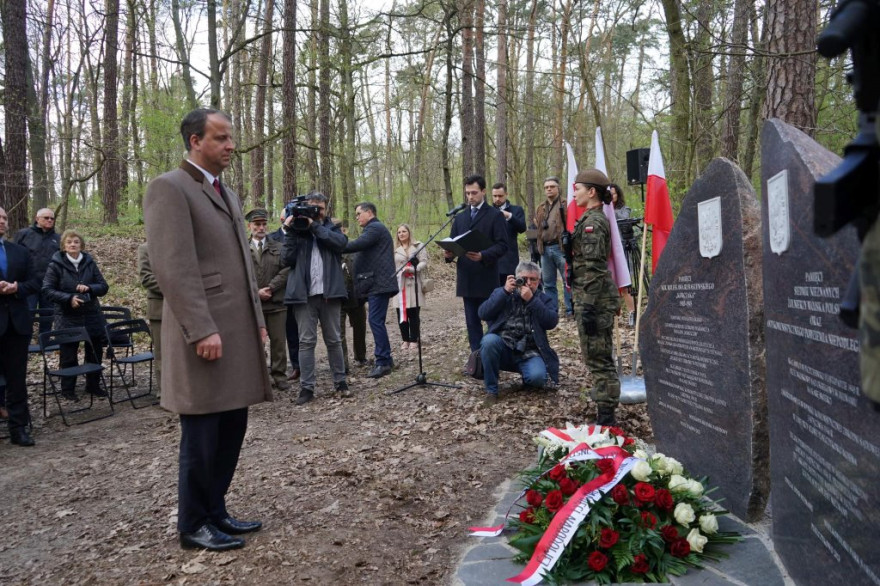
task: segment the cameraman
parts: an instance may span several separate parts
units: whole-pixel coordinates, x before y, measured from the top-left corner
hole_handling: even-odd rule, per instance
[[[302,405],[314,399],[315,383],[315,353],[317,326],[320,321],[335,389],[344,396],[351,396],[346,380],[340,332],[340,314],[342,302],[347,296],[341,264],[341,256],[348,239],[327,216],[328,199],[322,193],[312,192],[307,196],[305,205],[294,205],[284,223],[287,228],[283,252],[284,262],[290,267],[284,303],[293,306],[299,333],[299,363],[301,371],[301,389],[295,404]]]
[[[479,317],[490,325],[488,332],[481,341],[481,357],[487,394],[483,404],[490,405],[498,401],[498,375],[500,370],[517,371],[522,374],[524,384],[531,387],[545,387],[548,376],[554,383],[558,383],[559,357],[549,344],[546,332],[556,327],[558,323],[558,302],[556,298],[539,291],[541,269],[533,262],[521,262],[516,268],[516,277],[508,276],[505,285],[494,290],[490,297],[479,308]]]

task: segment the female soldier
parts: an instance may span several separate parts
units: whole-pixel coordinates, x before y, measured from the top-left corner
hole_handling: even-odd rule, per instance
[[[610,247],[610,225],[602,210],[602,203],[611,203],[611,194],[608,189],[609,181],[605,174],[595,169],[580,171],[576,177],[574,195],[578,206],[587,208],[575,226],[572,237],[573,257],[573,275],[572,292],[578,323],[579,338],[585,363],[592,373],[593,385],[591,396],[598,406],[596,423],[600,425],[612,425],[616,424],[615,413],[620,393],[620,384],[612,357],[612,334],[613,318],[619,305],[619,296],[608,266]]]

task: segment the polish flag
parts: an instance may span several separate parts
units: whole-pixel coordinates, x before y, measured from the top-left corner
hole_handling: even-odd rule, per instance
[[[659,139],[656,129],[652,134],[648,171],[646,203],[644,218],[645,223],[653,225],[652,246],[652,274],[656,269],[657,264],[669,237],[673,224],[673,217],[662,157],[659,145]]]

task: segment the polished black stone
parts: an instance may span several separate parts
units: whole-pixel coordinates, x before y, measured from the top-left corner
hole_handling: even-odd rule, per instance
[[[651,283],[649,302],[639,333],[648,399],[648,409],[658,450],[677,459],[695,476],[709,475],[709,483],[719,488],[712,497],[724,499],[721,505],[747,521],[762,515],[769,492],[769,473],[765,391],[763,381],[763,329],[762,325],[760,212],[755,193],[743,172],[728,159],[715,159],[688,191]],[[701,255],[698,204],[720,197],[721,250],[709,259]]]
[[[775,119],[766,122],[762,135],[762,197],[764,286],[768,407],[770,416],[773,542],[795,584],[880,584],[880,554],[877,523],[880,518],[880,415],[872,411],[860,391],[858,355],[859,345],[856,331],[843,326],[835,312],[846,289],[860,249],[854,229],[847,228],[827,240],[813,234],[813,185],[816,179],[834,168],[841,159],[795,128]],[[786,169],[788,176],[790,244],[787,250],[774,254],[769,243],[781,232],[770,227],[767,181]]]

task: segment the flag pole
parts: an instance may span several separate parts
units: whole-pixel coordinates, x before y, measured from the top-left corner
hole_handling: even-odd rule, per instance
[[[635,332],[633,356],[632,367],[632,375],[637,377],[637,372],[639,356],[639,327],[642,314],[642,302],[645,285],[644,287],[645,280],[643,276],[645,268],[645,262],[647,234],[647,224],[643,222],[643,230],[641,248],[639,275],[641,282],[637,283],[638,287],[638,292],[636,308],[636,315]]]

